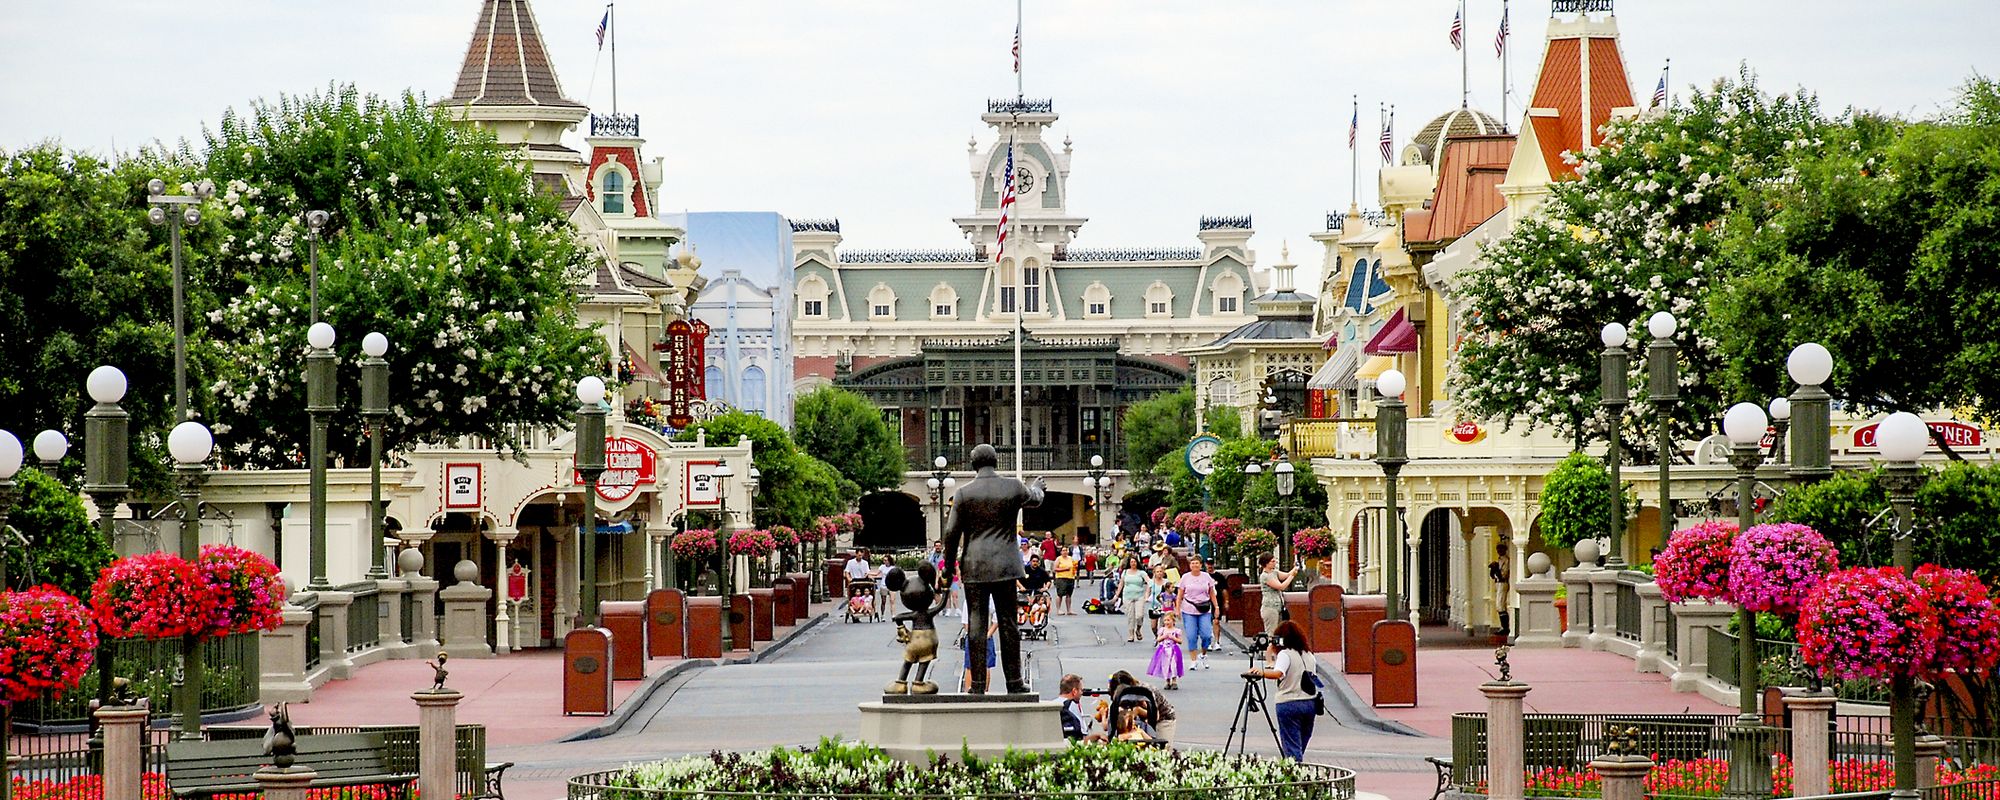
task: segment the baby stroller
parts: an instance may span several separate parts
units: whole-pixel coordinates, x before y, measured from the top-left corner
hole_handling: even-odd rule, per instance
[[[1046,640],[1048,635],[1050,612],[1052,605],[1051,596],[1045,588],[1031,593],[1026,593],[1021,596],[1018,602],[1017,618],[1022,640]]]
[[[872,579],[849,579],[847,587],[848,592],[844,612],[845,622],[852,623],[864,621],[874,622],[881,620],[881,613],[875,602],[876,584]]]

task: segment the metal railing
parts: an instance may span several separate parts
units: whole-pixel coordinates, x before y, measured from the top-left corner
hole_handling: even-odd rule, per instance
[[[1558,771],[1582,772],[1591,760],[1603,754],[1609,725],[1638,727],[1638,751],[1662,760],[1728,759],[1728,744],[1723,733],[1736,719],[1728,715],[1660,714],[1524,714],[1524,768],[1530,776]],[[1484,713],[1459,713],[1452,716],[1453,761],[1451,783],[1463,791],[1482,795],[1488,779],[1486,756],[1486,719]]]
[[[1068,444],[1064,445],[1022,447],[1022,459],[1027,470],[1083,470],[1088,468],[1091,455],[1102,455],[1109,459],[1114,455],[1109,449],[1099,445]],[[910,471],[927,473],[934,469],[932,460],[937,454],[925,448],[905,448],[906,468]],[[1014,469],[1014,455],[1012,446],[999,448],[999,470],[1005,472]],[[953,460],[952,469],[964,469],[962,461]],[[945,454],[954,459],[960,458],[957,450]]]
[[[319,600],[316,594],[308,596],[298,605],[308,613],[307,621],[304,627],[305,667],[308,672],[316,668],[321,664],[321,654],[322,634],[320,617],[318,612]]]
[[[1678,663],[1679,658],[1678,651],[1678,619],[1671,603],[1665,603],[1665,610],[1666,623],[1665,632],[1665,654]]]
[[[1614,628],[1616,636],[1621,639],[1636,641],[1641,639],[1641,623],[1640,602],[1638,594],[1638,583],[1631,579],[1632,573],[1620,574],[1614,586],[1614,601],[1616,605]]]
[[[198,650],[206,668],[207,680],[203,683],[202,706],[204,714],[244,709],[257,704],[261,666],[257,632],[211,638],[202,642]],[[175,677],[181,658],[182,640],[174,639],[113,639],[109,645],[113,675],[130,679],[133,695],[148,698],[155,718],[171,716],[177,687]],[[30,729],[79,727],[87,725],[89,703],[94,699],[98,682],[96,666],[91,667],[77,686],[60,695],[17,704],[12,713],[15,726]]]
[[[1230,786],[1198,786],[1103,790],[1060,790],[989,793],[956,792],[949,794],[927,794],[884,792],[833,793],[814,791],[808,795],[816,800],[1208,800],[1212,798],[1229,798],[1233,800],[1352,800],[1355,796],[1355,772],[1341,767],[1319,764],[1301,764],[1297,767],[1313,776],[1296,782]],[[568,800],[773,800],[807,795],[781,792],[724,791],[696,788],[645,788],[621,785],[621,779],[630,774],[626,769],[584,774],[568,779]]]
[[[347,635],[347,652],[355,653],[380,645],[381,633],[379,587],[373,580],[339,587],[339,591],[350,592],[352,596],[346,623]]]
[[[63,797],[84,797],[84,792],[55,786],[82,778],[82,783],[94,782],[98,777],[101,754],[90,748],[87,733],[80,730],[75,732],[37,735],[14,735],[9,740],[9,753],[20,758],[11,768],[11,776],[23,785],[15,785],[16,796]],[[164,770],[166,743],[173,738],[175,731],[167,727],[141,728],[141,772],[160,772]]]
[[[1375,444],[1374,419],[1294,419],[1283,424],[1281,434],[1287,445],[1288,452],[1299,458],[1371,458]]]

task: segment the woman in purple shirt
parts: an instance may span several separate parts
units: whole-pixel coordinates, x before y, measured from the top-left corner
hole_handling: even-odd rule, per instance
[[[1182,576],[1179,582],[1180,610],[1187,639],[1187,649],[1191,657],[1188,669],[1211,669],[1205,658],[1206,652],[1214,647],[1215,580],[1206,571],[1202,559],[1198,556],[1190,559],[1188,573]]]

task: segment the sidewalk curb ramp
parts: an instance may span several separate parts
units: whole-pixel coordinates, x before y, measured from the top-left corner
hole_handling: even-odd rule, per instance
[[[685,660],[648,677],[642,685],[628,697],[600,724],[565,735],[554,741],[560,743],[587,741],[612,735],[618,732],[649,699],[653,694],[676,678],[694,671],[718,666],[754,664],[774,658],[805,633],[826,622],[831,616],[832,611],[826,611],[795,627],[787,634],[766,647],[743,656],[715,659],[695,659]]]
[[[1350,723],[1366,729],[1385,734],[1426,738],[1431,737],[1405,724],[1379,716],[1355,692],[1346,679],[1344,672],[1331,672],[1321,663],[1318,673],[1329,691],[1326,698],[1332,716],[1343,724]],[[1248,646],[1234,629],[1226,624],[1221,626],[1222,634],[1239,650]]]

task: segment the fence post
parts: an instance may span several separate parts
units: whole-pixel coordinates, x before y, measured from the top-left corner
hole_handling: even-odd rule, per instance
[[[419,788],[421,796],[427,798],[453,798],[456,791],[456,735],[455,708],[464,695],[452,689],[426,689],[410,695],[420,707],[419,736]]]
[[[1671,688],[1677,692],[1697,691],[1705,678],[1709,661],[1707,629],[1727,627],[1736,610],[1732,604],[1700,600],[1675,603],[1675,615],[1677,620],[1678,660],[1679,667],[1670,679]]]
[[[137,705],[107,705],[94,710],[94,716],[99,720],[104,737],[103,782],[103,800],[140,800],[143,753],[142,735],[149,713],[145,698],[141,698]]]
[[[1481,684],[1480,689],[1487,699],[1487,754],[1488,800],[1520,800],[1524,797],[1525,741],[1524,733],[1523,698],[1531,689],[1530,685],[1512,680],[1503,668],[1502,679]]]
[[[1644,800],[1646,793],[1644,786],[1644,778],[1655,764],[1650,759],[1642,756],[1608,756],[1593,760],[1588,764],[1598,775],[1602,782],[1602,800]]]
[[[1794,771],[1793,795],[1799,797],[1819,796],[1830,793],[1830,737],[1828,722],[1837,700],[1829,691],[1820,693],[1787,695],[1783,702],[1792,714],[1791,759]]]
[[[1592,625],[1584,647],[1591,650],[1610,650],[1610,643],[1617,640],[1618,595],[1617,570],[1599,568],[1589,576],[1591,596]]]
[[[1948,746],[1944,739],[1933,734],[1926,733],[1917,737],[1915,744],[1916,758],[1916,786],[1919,790],[1932,788],[1937,785],[1937,767]]]

